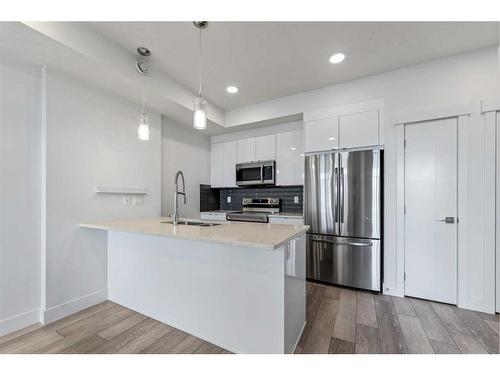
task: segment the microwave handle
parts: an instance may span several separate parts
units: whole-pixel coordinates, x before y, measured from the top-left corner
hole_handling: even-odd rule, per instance
[[[265,165],[261,164],[261,181],[263,184],[264,180],[264,166]]]

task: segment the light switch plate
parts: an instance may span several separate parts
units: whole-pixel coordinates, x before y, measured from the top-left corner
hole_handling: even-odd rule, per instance
[[[129,195],[124,195],[123,198],[123,206],[131,206],[132,202],[132,197]]]
[[[231,203],[231,196],[228,196],[227,199],[227,203]]]
[[[299,196],[294,196],[294,204],[298,204],[299,202]]]

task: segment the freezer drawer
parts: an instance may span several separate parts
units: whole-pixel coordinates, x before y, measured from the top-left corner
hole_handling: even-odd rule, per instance
[[[352,287],[377,291],[381,291],[381,261],[380,240],[375,240],[307,234],[307,278],[320,281]]]

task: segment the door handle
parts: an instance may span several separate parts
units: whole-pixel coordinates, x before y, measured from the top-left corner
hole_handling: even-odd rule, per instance
[[[442,219],[438,219],[435,221],[439,222],[443,222],[447,224],[454,224],[455,222],[455,218],[453,217],[446,217]]]

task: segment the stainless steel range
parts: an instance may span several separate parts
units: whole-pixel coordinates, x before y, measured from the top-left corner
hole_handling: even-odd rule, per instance
[[[268,215],[280,212],[280,198],[243,198],[242,203],[242,211],[228,213],[226,217],[228,221],[236,221],[255,222],[265,223],[269,222]]]

